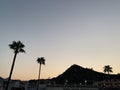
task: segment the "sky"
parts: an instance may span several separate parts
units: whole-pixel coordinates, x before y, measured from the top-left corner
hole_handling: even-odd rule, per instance
[[[59,75],[72,65],[76,64],[86,68],[92,68],[96,71],[103,72],[103,67],[106,65],[110,65],[113,69],[113,74],[120,73],[120,64],[119,66],[120,58],[120,0],[8,0],[10,1],[5,0],[1,0],[0,3],[0,61],[0,76],[4,78],[8,78],[14,54],[14,51],[10,49],[8,45],[12,43],[12,41],[22,41],[25,46],[24,51],[25,49],[26,53],[19,53],[17,56],[12,76],[12,79],[20,79],[22,80],[37,79],[38,75],[39,65],[36,61],[38,57],[44,57],[46,60],[46,65],[42,65],[41,78],[46,78],[44,79],[55,77]]]

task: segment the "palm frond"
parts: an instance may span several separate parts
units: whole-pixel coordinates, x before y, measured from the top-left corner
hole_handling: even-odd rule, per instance
[[[45,65],[45,61],[44,57],[40,57],[42,58],[38,58],[37,61],[40,65],[41,64]]]
[[[17,41],[13,41],[12,44],[9,44],[10,49],[13,49],[15,53],[24,52],[26,51],[22,48],[24,48],[26,46],[20,41],[15,42]]]
[[[20,49],[19,52],[25,53],[25,50],[24,49]]]
[[[103,66],[105,74],[106,72],[110,73],[108,72],[113,72],[112,69],[113,68],[109,65],[105,65],[104,68]]]

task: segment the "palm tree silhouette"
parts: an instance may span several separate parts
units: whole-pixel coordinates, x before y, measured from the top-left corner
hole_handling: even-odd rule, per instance
[[[105,74],[107,71],[108,75],[109,73],[114,71],[112,71],[112,67],[110,67],[110,65],[106,65],[103,67],[104,69]]]
[[[17,41],[13,41],[12,44],[9,44],[10,49],[13,49],[14,51],[14,56],[11,68],[10,73],[8,79],[7,85],[6,86],[6,90],[8,90],[9,84],[12,74],[15,62],[17,54],[21,52],[21,53],[25,53],[25,50],[23,48],[26,46],[20,41],[15,42]]]
[[[39,83],[41,70],[41,66],[42,64],[45,65],[45,61],[44,57],[40,57],[42,58],[38,58],[37,61],[39,64],[39,70],[38,81],[38,85],[37,89],[39,89]]]

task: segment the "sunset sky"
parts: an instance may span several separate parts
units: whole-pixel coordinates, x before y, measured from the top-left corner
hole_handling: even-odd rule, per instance
[[[74,64],[77,64],[83,67],[92,68],[97,71],[102,72],[104,65],[110,65],[113,69],[114,74],[120,73],[120,0],[1,0],[0,3],[0,61],[0,77],[7,78],[9,75],[10,70],[14,54],[13,50],[12,50],[7,46],[13,42],[19,40],[24,43],[26,53],[21,53],[17,55],[15,66],[12,77],[12,79],[20,79],[22,80],[37,79],[38,75],[38,69],[39,65],[36,61],[38,57],[44,57],[46,60],[46,65],[42,66],[41,78],[50,78],[55,77],[62,73],[69,67]]]

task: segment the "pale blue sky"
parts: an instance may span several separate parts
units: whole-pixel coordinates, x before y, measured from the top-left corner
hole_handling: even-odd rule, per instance
[[[0,43],[1,41],[0,48],[0,76],[4,77],[4,78],[8,77],[13,57],[13,51],[9,49],[8,44],[12,43],[13,40],[17,41],[21,40],[25,45],[26,54],[19,54],[16,61],[14,70],[12,78],[25,80],[32,79],[36,79],[38,74],[38,65],[36,61],[37,57],[45,57],[46,61],[46,65],[42,69],[42,78],[54,77],[60,74],[70,66],[73,64],[77,64],[84,67],[92,68],[95,70],[102,72],[103,70],[103,66],[108,64],[112,66],[115,74],[120,72],[119,60],[120,62],[120,4],[120,0],[10,0],[8,1],[4,0],[0,1],[0,2]]]

